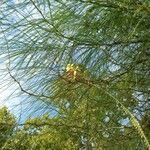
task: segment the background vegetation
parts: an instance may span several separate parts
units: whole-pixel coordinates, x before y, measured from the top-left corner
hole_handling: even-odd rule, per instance
[[[0,38],[1,36],[0,49],[1,59],[7,63],[5,73],[11,77],[13,83],[18,86],[19,91],[16,96],[22,95],[25,101],[30,102],[30,110],[33,106],[39,109],[47,110],[47,114],[37,118],[29,119],[24,123],[17,123],[14,117],[8,112],[6,108],[1,109],[0,114],[1,145],[2,149],[55,149],[61,150],[84,149],[89,150],[110,149],[129,149],[134,150],[150,149],[149,141],[150,135],[149,133],[150,127],[149,96],[150,88],[149,90],[150,78],[149,80],[150,56],[150,2],[147,0],[108,0],[106,1],[96,0],[21,0],[19,2],[15,1],[4,1],[0,7]]]

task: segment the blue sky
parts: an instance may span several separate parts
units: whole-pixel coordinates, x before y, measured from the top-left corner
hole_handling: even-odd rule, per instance
[[[23,95],[18,95],[18,94],[20,90],[17,84],[14,83],[13,79],[11,79],[11,78],[7,72],[7,61],[2,60],[4,61],[2,62],[1,60],[0,65],[0,108],[6,106],[16,117],[19,122],[23,122],[26,118],[40,116],[43,114],[47,113],[50,109],[50,106],[49,108],[43,103],[39,101],[33,101],[26,96],[28,95],[21,94]],[[56,112],[52,110],[50,112],[51,115],[56,115]]]
[[[37,106],[38,106],[37,102],[33,107],[33,104],[31,105],[32,102],[28,102],[30,101],[26,98],[28,97],[23,95],[18,95],[19,90],[20,90],[18,85],[14,83],[13,79],[10,77],[7,70],[8,62],[7,57],[3,58],[3,55],[0,55],[0,108],[4,106],[8,107],[9,110],[21,121],[25,120],[27,117],[34,116],[38,116],[46,112],[41,109],[40,104],[38,108]],[[7,0],[7,4],[12,5],[13,5],[16,3],[18,3],[18,0]],[[15,17],[18,15],[14,16],[12,15],[9,19],[13,22],[13,21],[18,18]],[[0,37],[1,38],[0,42],[2,43],[5,39],[4,35]],[[1,27],[0,31],[3,30]],[[15,34],[13,31],[12,34]],[[9,35],[7,36],[11,36],[13,35]]]

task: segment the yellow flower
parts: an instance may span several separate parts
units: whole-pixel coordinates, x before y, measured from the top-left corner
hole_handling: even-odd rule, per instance
[[[77,71],[79,71],[79,67],[74,65],[75,64],[68,64],[66,68],[66,70],[68,77],[75,79],[77,75]]]
[[[67,72],[71,70],[74,70],[74,64],[68,64],[66,68],[66,70]]]

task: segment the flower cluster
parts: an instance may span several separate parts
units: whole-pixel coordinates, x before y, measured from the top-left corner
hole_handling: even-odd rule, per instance
[[[68,64],[66,68],[67,75],[69,78],[76,79],[77,75],[77,71],[79,71],[79,67],[74,64]]]

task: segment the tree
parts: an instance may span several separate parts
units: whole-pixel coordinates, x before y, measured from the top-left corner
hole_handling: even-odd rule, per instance
[[[16,122],[14,117],[9,113],[5,107],[3,108],[1,108],[0,111],[0,147],[2,147],[7,140],[12,135],[14,127],[15,127]]]
[[[56,115],[52,121],[55,125],[55,129],[60,123],[64,129],[52,136],[67,136],[61,133],[65,131],[68,137],[75,139],[74,145],[81,145],[73,149],[85,148],[86,149],[110,149],[114,146],[114,149],[142,149],[146,148],[150,149],[148,136],[144,133],[144,125],[141,125],[149,109],[149,102],[148,98],[149,92],[149,69],[150,65],[149,56],[150,41],[149,30],[150,24],[149,19],[150,5],[149,1],[122,0],[112,1],[77,0],[67,1],[62,0],[56,1],[44,0],[38,1],[29,0],[27,1],[21,1],[16,4],[10,4],[6,2],[2,5],[1,26],[1,35],[3,35],[3,41],[1,47],[4,58],[8,60],[8,72],[10,76],[19,87],[22,93],[27,95],[30,99],[32,103],[38,101],[42,104],[45,103],[48,107],[49,111],[55,111]]]
[[[87,142],[85,138],[88,135],[83,136],[86,132],[85,133],[82,131],[87,131],[87,129],[81,126],[80,128],[79,124],[75,125],[73,122],[71,123],[66,124],[64,120],[60,117],[52,118],[50,118],[48,114],[46,114],[39,118],[29,119],[23,124],[18,124],[20,123],[14,124],[10,135],[10,131],[9,130],[9,135],[8,137],[8,133],[4,132],[4,130],[2,130],[4,136],[1,139],[3,142],[1,146],[1,149],[5,150],[30,149],[34,150],[39,149],[56,149],[60,150],[61,149],[65,150],[74,149],[83,149],[87,147]],[[109,133],[104,130],[99,131],[104,133],[103,137],[98,136],[98,135],[97,131],[92,128],[88,130],[93,132],[89,132],[89,136],[93,138],[89,140],[96,141],[90,146],[89,144],[89,148],[97,149],[102,148],[109,149],[111,145],[114,149],[118,149],[118,145],[115,141],[115,140],[119,140],[121,144],[130,144],[130,148],[134,148],[135,144],[135,139],[132,140],[132,139],[135,135],[129,136],[127,131],[121,135],[121,133],[117,132],[117,130],[113,133],[114,135],[113,139],[112,139],[115,143],[110,142],[110,136],[108,139],[107,134],[112,132],[110,127]],[[9,117],[13,117],[14,120],[14,117],[5,109],[7,113],[7,119],[6,117],[6,113],[2,116],[1,114],[1,118],[6,118],[5,123],[1,123],[1,127],[10,129]],[[67,118],[66,120],[68,121],[71,119]],[[120,145],[120,148],[123,148],[122,145]],[[125,137],[119,137],[125,135]],[[5,139],[5,136],[7,136],[7,139]],[[92,124],[91,128],[94,125]],[[3,111],[3,109],[0,110],[1,111]],[[130,139],[126,139],[129,138],[132,138]],[[95,133],[94,135],[92,134]],[[115,139],[118,138],[120,139]]]

